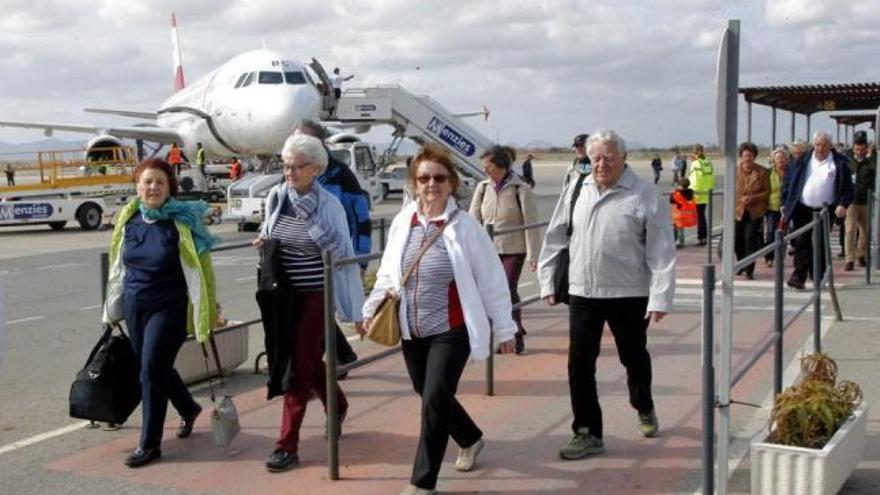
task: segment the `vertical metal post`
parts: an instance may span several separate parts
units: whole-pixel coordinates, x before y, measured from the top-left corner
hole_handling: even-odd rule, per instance
[[[715,265],[708,264],[703,266],[702,333],[702,410],[703,427],[702,450],[702,494],[714,494],[714,471],[715,467],[714,456],[715,435],[714,428],[715,419],[714,415],[716,402],[714,381],[715,377],[714,360],[714,301],[715,279]]]
[[[747,105],[747,141],[752,142],[752,102],[748,100]]]
[[[772,106],[771,121],[771,150],[776,148],[777,136],[777,108]]]
[[[490,330],[489,341],[489,354],[486,363],[485,394],[488,396],[494,396],[494,352],[495,354],[493,333]],[[494,239],[494,225],[488,223],[485,227],[490,238],[490,239]]]
[[[813,328],[814,352],[821,353],[821,338],[820,334],[821,326],[821,285],[822,278],[820,257],[824,251],[822,229],[822,223],[819,212],[813,212],[812,251],[813,255],[812,266],[812,273],[814,288],[814,309]]]
[[[326,399],[328,466],[330,480],[339,480],[338,443],[338,437],[339,427],[338,422],[337,385],[337,365],[335,319],[334,289],[333,284],[334,261],[330,251],[326,250],[322,252],[324,267],[324,327],[326,376]]]
[[[713,263],[712,248],[713,226],[713,213],[714,193],[714,189],[710,189],[708,192],[708,198],[706,211],[707,239],[707,263]],[[713,174],[714,176],[714,169]]]
[[[840,143],[841,142],[840,137],[840,129],[841,125],[839,121],[838,121],[835,126],[836,128],[835,141],[836,143]]]
[[[733,247],[735,179],[736,166],[738,91],[740,64],[740,21],[730,20],[722,42],[721,53],[719,57],[717,115],[719,144],[721,142],[725,163],[725,175],[722,212],[723,216],[722,225],[727,234],[722,236],[722,320],[720,338],[720,350],[718,376],[718,400],[719,408],[717,464],[717,494],[723,495],[727,494],[730,429],[730,388],[732,368],[733,303],[734,287],[733,279],[734,257]]]
[[[872,282],[871,282],[873,239],[874,206],[873,189],[868,189],[867,206],[867,229],[866,236],[868,241],[866,251],[865,249],[866,265],[866,270],[865,274],[866,278],[866,282],[869,286]]]
[[[823,223],[822,233],[823,232],[823,253],[826,268],[825,275],[828,279],[828,290],[832,305],[837,321],[843,321],[843,317],[836,291],[834,280],[833,261],[831,251],[831,242],[830,238],[831,226],[831,214],[827,206],[820,216]],[[823,280],[826,278],[823,275]]]
[[[783,336],[784,330],[783,326],[784,316],[784,271],[785,251],[784,232],[780,229],[775,230],[774,266],[775,270],[774,289],[774,328],[777,338],[774,348],[774,395],[779,395],[782,391],[783,365]]]
[[[380,237],[379,235],[380,243],[380,247],[383,252],[386,246],[386,220],[384,217],[379,220],[380,226]]]
[[[102,305],[106,300],[106,295],[107,285],[109,274],[109,253],[105,252],[101,252],[99,256],[100,274],[100,289],[101,299]]]
[[[811,130],[811,114],[807,113],[809,114],[806,114],[806,134],[805,139],[806,141],[811,142],[811,136],[810,138]]]
[[[790,130],[790,142],[793,142],[795,140],[796,128],[796,113],[793,111],[791,111]]]

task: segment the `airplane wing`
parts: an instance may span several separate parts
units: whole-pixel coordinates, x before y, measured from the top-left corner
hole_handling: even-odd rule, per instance
[[[0,127],[11,127],[42,130],[47,137],[52,135],[54,131],[76,132],[90,134],[108,134],[119,138],[140,139],[163,144],[169,144],[175,141],[179,143],[183,141],[182,137],[174,130],[152,126],[99,126],[87,124],[74,124],[39,122],[4,121],[0,120]]]
[[[141,119],[154,120],[158,117],[158,114],[154,112],[147,112],[123,110],[94,108],[83,108],[85,112],[114,115]]]

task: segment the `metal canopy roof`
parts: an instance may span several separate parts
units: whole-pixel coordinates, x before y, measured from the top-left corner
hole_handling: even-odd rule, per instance
[[[880,82],[872,83],[788,86],[780,86],[740,88],[739,93],[743,94],[746,101],[785,110],[808,115],[819,112],[833,111],[872,110],[880,107]]]
[[[870,123],[873,129],[877,116],[878,115],[871,113],[858,113],[856,114],[835,114],[829,115],[829,117],[835,120],[838,125],[856,126],[865,123]]]

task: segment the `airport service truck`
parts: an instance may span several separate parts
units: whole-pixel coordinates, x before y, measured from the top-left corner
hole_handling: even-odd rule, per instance
[[[228,211],[225,219],[238,222],[240,231],[256,231],[262,222],[265,206],[265,199],[272,187],[284,181],[283,173],[256,174],[252,173],[229,185],[227,192]],[[377,167],[371,146],[350,135],[328,138],[328,147],[334,158],[348,165],[357,177],[361,187],[369,194],[368,202],[370,207],[382,199],[382,185],[377,176]]]

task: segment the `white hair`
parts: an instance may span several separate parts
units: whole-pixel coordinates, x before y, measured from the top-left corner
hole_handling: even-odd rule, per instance
[[[305,157],[308,162],[317,165],[319,169],[318,175],[323,174],[327,167],[328,161],[328,155],[321,141],[314,137],[303,134],[296,134],[287,138],[283,146],[281,153],[281,158],[284,163],[289,163],[293,161],[294,155],[299,154]]]
[[[823,131],[816,131],[813,135],[811,141],[811,142],[814,146],[819,138],[823,138],[827,140],[829,144],[832,143],[831,137],[827,132]]]
[[[586,149],[589,151],[595,145],[607,143],[613,143],[617,151],[622,155],[627,153],[626,146],[624,139],[612,130],[599,130],[599,131],[592,133],[587,140],[586,145]]]

